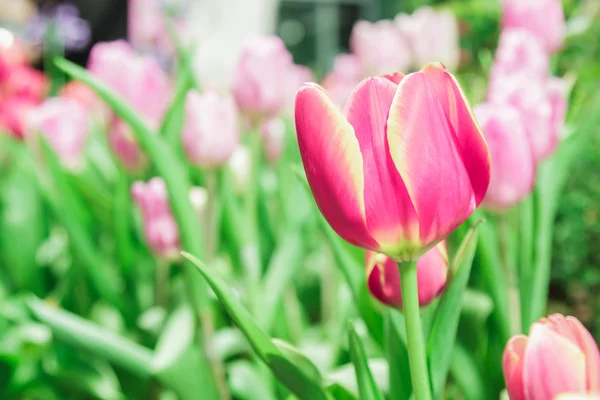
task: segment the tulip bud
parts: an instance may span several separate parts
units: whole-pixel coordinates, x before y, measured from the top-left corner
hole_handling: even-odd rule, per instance
[[[504,351],[503,360],[503,367],[507,390],[511,400],[526,400],[553,399],[562,394],[600,393],[600,353],[596,344],[590,334],[580,322],[574,317],[565,317],[559,314],[555,314],[540,320],[531,327],[529,337],[522,335],[517,335],[510,339]]]
[[[414,59],[413,64],[418,68],[429,63],[438,61],[442,63],[451,70],[457,68],[460,58],[460,49],[458,24],[453,13],[446,11],[436,11],[429,7],[419,7],[412,15],[402,14],[397,15],[394,21],[396,26],[404,35],[408,40]]]
[[[219,166],[227,162],[235,149],[239,141],[238,112],[233,98],[226,95],[220,95],[216,92],[211,91],[201,94],[195,91],[189,91],[186,97],[185,108],[185,122],[182,136],[183,146],[188,159],[194,164],[205,167],[212,167]]]
[[[311,69],[307,67],[302,65],[292,64],[288,73],[289,77],[287,82],[286,107],[286,111],[292,114],[294,109],[295,101],[295,97],[298,90],[304,83],[311,82],[315,82],[315,77]]]
[[[0,131],[6,131],[16,138],[22,138],[26,127],[29,116],[32,110],[37,107],[37,102],[27,98],[22,98],[15,96],[11,96],[0,101]]]
[[[82,164],[86,141],[89,133],[89,115],[86,109],[76,101],[68,98],[60,97],[54,97],[46,100],[30,112],[27,131],[30,136],[38,134],[43,135],[63,164],[68,168],[72,170],[80,168]]]
[[[402,309],[402,297],[399,271],[397,262],[383,254],[367,251],[366,259],[367,284],[371,294],[383,304]],[[441,242],[423,255],[417,262],[418,297],[420,306],[425,306],[433,301],[444,289],[446,282],[448,266],[448,260],[445,242]]]
[[[360,82],[362,78],[362,74],[360,64],[358,59],[355,55],[347,54],[340,54],[334,59],[333,66],[331,73],[324,78],[323,82],[323,86],[336,105],[343,107],[354,89]]]
[[[508,105],[497,105],[486,103],[475,107],[474,111],[490,150],[492,161],[491,178],[489,187],[483,201],[483,206],[496,211],[502,211],[515,205],[532,191],[535,181],[536,166],[533,154],[518,110]]]
[[[119,160],[129,171],[138,172],[148,165],[148,157],[143,153],[137,140],[129,125],[121,120],[115,120],[108,133],[108,139],[110,147]]]
[[[536,35],[542,42],[547,52],[555,52],[561,48],[564,40],[566,27],[565,18],[561,0],[504,0],[504,7],[502,21],[502,25],[503,29],[512,28],[522,28],[527,30]]]
[[[10,97],[14,96],[28,99],[34,102],[39,102],[45,97],[48,87],[48,80],[43,73],[27,65],[10,65],[6,64],[0,59],[0,93],[0,97]]]
[[[240,144],[235,150],[228,163],[229,170],[230,170],[234,188],[238,194],[245,193],[249,183],[252,165],[252,157],[248,148]]]
[[[545,80],[549,75],[549,57],[538,37],[526,30],[513,28],[502,31],[500,37],[497,50],[495,56],[492,73],[492,77],[497,76],[501,77],[518,74],[523,74],[531,79]],[[502,86],[501,78],[497,83]]]
[[[343,111],[334,105],[323,88],[314,84],[304,85],[298,93],[296,103],[296,125],[300,151],[308,181],[319,209],[333,229],[344,239],[354,245],[385,254],[398,261],[414,260],[447,236],[470,215],[483,199],[490,180],[490,153],[474,118],[469,104],[455,78],[440,64],[432,64],[413,74],[367,78],[354,90]]]
[[[261,122],[260,129],[264,144],[265,153],[268,161],[275,164],[280,158],[285,146],[285,134],[286,129],[285,124],[281,118],[272,118]]]
[[[285,104],[286,100],[286,83],[289,78],[288,74],[293,64],[292,57],[282,40],[276,36],[256,37],[248,40],[243,50],[234,75],[233,86],[233,93],[240,109],[253,117],[273,116],[278,114]]]
[[[141,211],[144,223],[144,232],[148,243],[153,252],[159,256],[168,259],[174,259],[178,257],[180,251],[178,226],[171,212],[168,200],[168,194],[164,181],[160,178],[153,178],[147,183],[138,181],[133,184],[131,191],[133,199]]]
[[[397,29],[392,21],[386,20],[381,20],[374,23],[366,21],[360,21],[356,22],[352,30],[350,41],[350,47],[352,51],[357,57],[360,63],[364,75],[371,75],[388,74],[393,72],[406,70],[411,66],[413,62],[409,45],[407,38]]]

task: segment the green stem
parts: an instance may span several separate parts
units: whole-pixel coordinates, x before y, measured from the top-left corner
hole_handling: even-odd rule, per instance
[[[532,261],[533,255],[533,221],[534,213],[533,194],[524,199],[519,207],[519,277],[520,291],[521,311],[522,309],[521,322],[522,328],[527,329],[530,324],[531,294],[533,271],[533,265]]]
[[[218,237],[219,231],[217,210],[218,198],[218,178],[217,171],[211,170],[206,172],[206,187],[208,195],[206,210],[203,214],[205,219],[206,255],[206,259],[209,264],[212,261],[215,256],[218,249]]]
[[[501,260],[506,279],[508,286],[508,304],[510,320],[510,329],[511,335],[517,334],[521,332],[521,317],[520,300],[518,288],[518,284],[513,261],[513,253],[511,250],[511,232],[507,215],[503,214],[498,217],[499,244],[501,255]]]
[[[404,263],[399,263],[399,268],[406,329],[410,368],[414,394],[416,400],[430,400],[431,398],[429,379],[427,368],[425,348],[421,323],[418,294],[417,271],[416,262],[408,262]]]

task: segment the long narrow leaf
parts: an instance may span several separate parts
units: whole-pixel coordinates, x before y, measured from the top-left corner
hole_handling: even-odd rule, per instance
[[[364,348],[360,339],[356,333],[352,324],[349,324],[348,330],[350,357],[355,368],[355,372],[361,400],[383,400],[383,395],[378,388],[368,365],[368,360]]]
[[[389,396],[390,400],[406,400],[410,399],[413,391],[412,384],[410,377],[410,369],[408,355],[408,350],[406,344],[405,324],[403,316],[398,310],[393,309],[389,309],[385,319],[385,345],[386,355],[389,366]]]

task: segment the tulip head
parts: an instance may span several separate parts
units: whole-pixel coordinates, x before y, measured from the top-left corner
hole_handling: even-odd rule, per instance
[[[504,7],[502,21],[502,28],[522,28],[527,30],[538,37],[543,44],[546,52],[555,52],[561,48],[565,37],[566,25],[564,13],[561,0],[504,0]]]
[[[122,120],[116,119],[113,123],[108,133],[108,140],[111,150],[126,169],[132,172],[137,172],[143,170],[148,164],[148,157],[143,153],[137,140],[129,125]]]
[[[301,154],[308,181],[319,209],[333,229],[344,239],[354,245],[385,254],[398,261],[414,260],[447,236],[472,213],[482,200],[490,181],[490,156],[487,146],[474,118],[468,102],[454,77],[442,65],[436,64],[412,74],[367,78],[354,90],[343,111],[334,105],[323,88],[314,84],[303,85],[296,98],[296,130]]]
[[[358,59],[355,55],[347,54],[338,54],[334,60],[331,73],[326,76],[323,81],[323,87],[336,105],[343,107],[353,91],[363,78],[360,63]]]
[[[286,86],[289,78],[288,74],[293,64],[292,57],[282,40],[276,36],[262,36],[248,40],[243,50],[234,74],[233,87],[233,94],[240,109],[250,115],[260,117],[277,115],[285,105],[286,99]]]
[[[0,101],[0,131],[5,131],[15,138],[22,139],[25,132],[30,113],[37,107],[38,103],[28,98],[21,98],[17,96],[11,96]]]
[[[214,167],[222,165],[227,162],[238,144],[239,140],[238,112],[233,97],[226,95],[222,95],[213,91],[202,93],[195,91],[189,91],[186,97],[185,106],[185,122],[182,135],[183,147],[188,158],[193,164],[204,167]]]
[[[286,104],[285,109],[289,114],[293,115],[296,94],[299,88],[305,83],[315,81],[315,77],[311,69],[303,65],[293,64],[290,67],[288,74],[288,79],[286,83]]]
[[[370,292],[377,300],[388,306],[402,309],[402,297],[399,271],[397,262],[383,254],[367,251],[366,258],[367,286]],[[420,306],[425,306],[432,302],[444,289],[446,282],[448,267],[448,260],[445,242],[440,242],[421,257],[417,262],[418,297]]]
[[[517,109],[508,105],[499,105],[486,103],[475,107],[474,111],[490,150],[492,160],[491,177],[489,188],[483,200],[482,206],[492,210],[502,211],[515,205],[532,191],[535,181],[536,166],[533,154],[520,114]]]
[[[553,399],[562,394],[575,393],[587,393],[600,392],[600,352],[591,335],[579,321],[573,317],[565,317],[559,314],[555,314],[536,323],[530,329],[529,336],[517,335],[509,341],[504,351],[503,360],[503,368],[507,389],[511,400],[534,400]]]
[[[497,50],[495,54],[494,64],[492,70],[492,77],[497,76],[503,77],[518,74],[522,74],[526,76],[530,79],[543,80],[549,76],[549,65],[550,59],[538,37],[527,30],[515,28],[502,30],[500,37]],[[496,84],[503,85],[500,79]]]

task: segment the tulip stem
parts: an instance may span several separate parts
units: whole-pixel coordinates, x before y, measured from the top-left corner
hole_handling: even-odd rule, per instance
[[[410,370],[415,400],[430,400],[431,396],[424,341],[420,314],[418,294],[417,273],[416,262],[412,261],[411,262],[399,263],[399,269],[400,275],[405,323],[406,328]]]

